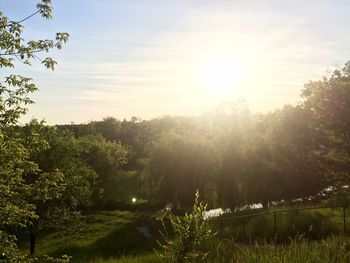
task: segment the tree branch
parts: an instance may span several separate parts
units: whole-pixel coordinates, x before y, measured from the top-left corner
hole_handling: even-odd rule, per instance
[[[23,54],[19,52],[14,52],[16,53],[0,53],[0,56],[13,56],[19,55]],[[46,51],[46,49],[41,49],[37,50],[31,51],[31,53],[36,53],[44,51]]]
[[[33,13],[25,18],[15,23],[19,23],[18,24],[23,22],[29,19],[41,11],[39,10],[37,10],[37,11]]]

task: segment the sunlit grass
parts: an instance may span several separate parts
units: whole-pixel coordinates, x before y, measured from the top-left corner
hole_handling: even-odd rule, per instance
[[[105,211],[86,216],[86,222],[77,233],[49,233],[39,235],[36,248],[36,255],[38,256],[46,254],[56,256],[64,254],[73,256],[73,262],[85,262],[95,257],[104,258],[118,257],[132,253],[152,250],[155,245],[155,240],[146,238],[135,228],[139,226],[150,225],[146,216],[140,213],[125,211]],[[21,247],[27,253],[28,244],[24,241]]]

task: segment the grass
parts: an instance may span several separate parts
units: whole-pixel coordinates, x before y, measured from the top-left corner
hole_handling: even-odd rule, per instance
[[[350,263],[350,238],[343,236],[328,236],[342,231],[342,211],[336,209],[322,210],[302,211],[277,215],[277,225],[278,239],[272,235],[273,231],[273,214],[249,218],[246,222],[246,237],[248,242],[240,244],[243,229],[242,221],[225,219],[223,233],[219,232],[213,240],[206,245],[209,251],[207,262],[239,262],[246,263],[251,262],[268,263],[286,262],[290,263],[313,262],[344,262]],[[65,253],[73,257],[72,262],[103,263],[117,263],[160,262],[158,258],[154,253],[158,231],[157,225],[150,215],[145,213],[125,211],[103,211],[86,216],[86,224],[83,224],[78,233],[43,233],[38,236],[36,256],[47,254],[53,256],[59,256]],[[150,228],[152,234],[156,236],[152,239],[144,237],[135,227],[146,226]],[[23,243],[21,248],[28,251],[28,243]],[[349,221],[350,216],[348,210],[347,215]],[[283,238],[285,242],[280,242]]]
[[[288,242],[291,237],[296,238],[301,235],[302,235],[310,239],[319,239],[327,237],[331,235],[344,233],[343,216],[343,210],[340,208],[321,208],[323,209],[306,210],[282,212],[276,212],[276,232],[275,234],[274,214],[272,213],[243,218],[230,218],[231,215],[213,221],[213,227],[224,237],[232,237],[237,241],[248,243],[254,242],[254,240],[265,240],[283,242]],[[346,224],[349,225],[350,221],[350,209],[346,209]]]
[[[153,227],[152,222],[146,215],[137,212],[121,211],[106,211],[87,216],[86,222],[77,233],[67,233],[63,234],[57,233],[45,233],[38,236],[36,251],[36,256],[46,255],[57,256],[64,254],[73,256],[72,262],[87,262],[91,259],[97,257],[101,259],[107,259],[113,257],[119,257],[125,255],[151,251],[156,244],[155,240],[144,237],[135,227],[144,226]],[[27,251],[28,243],[21,244],[22,249]]]
[[[343,236],[334,236],[320,241],[309,241],[303,238],[294,239],[288,244],[280,245],[276,245],[272,243],[266,243],[261,245],[257,243],[253,245],[238,245],[231,240],[225,239],[213,239],[207,246],[211,250],[205,262],[216,263],[304,263],[346,263],[350,262],[350,238]],[[126,257],[105,259],[97,258],[88,263],[143,263],[160,262],[154,252],[146,255],[124,256]]]
[[[304,263],[346,263],[350,262],[350,238],[343,236],[333,236],[321,241],[309,241],[303,238],[291,240],[290,244],[278,245],[272,243],[249,245],[238,245],[231,240],[225,239],[213,239],[207,246],[210,252],[205,262],[216,263]],[[105,259],[99,258],[89,261],[89,263],[141,263],[161,262],[153,252],[145,255],[125,256],[126,257]]]
[[[96,258],[92,259],[89,263],[147,263],[160,262],[158,257],[154,253],[151,253],[147,254],[131,256],[124,256],[117,258],[108,258],[110,259]]]
[[[233,263],[237,262],[244,263],[253,263],[257,262],[262,263],[279,263],[283,262],[290,263],[336,263],[346,263],[350,262],[350,238],[343,236],[334,236],[324,240],[318,241],[309,241],[303,238],[294,239],[288,244],[280,245],[272,244],[274,243],[260,245],[257,243],[254,245],[238,245],[231,240],[224,239],[213,241],[210,247],[210,253],[207,262]]]

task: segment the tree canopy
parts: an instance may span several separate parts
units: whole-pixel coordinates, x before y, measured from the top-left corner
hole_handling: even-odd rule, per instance
[[[42,209],[38,203],[45,204],[50,200],[62,196],[64,177],[60,171],[52,171],[48,173],[41,170],[38,164],[31,158],[34,152],[45,146],[45,140],[39,136],[30,136],[30,148],[27,144],[26,138],[21,137],[15,127],[21,115],[25,114],[27,110],[27,105],[33,103],[29,95],[38,89],[30,77],[12,74],[4,78],[0,83],[0,186],[1,190],[0,197],[0,244],[0,251],[1,259],[10,262],[29,262],[17,249],[15,242],[16,238],[11,234],[15,229],[33,227],[33,222],[41,219],[38,210]],[[45,19],[52,19],[52,8],[50,0],[42,0],[37,6],[36,12],[19,21],[13,21],[0,12],[0,68],[15,68],[16,63],[31,65],[32,61],[39,60],[45,67],[53,70],[56,63],[51,57],[39,58],[40,54],[46,53],[55,48],[61,49],[63,44],[68,40],[68,33],[56,33],[55,40],[25,40],[23,36],[24,28],[24,22],[39,13]]]

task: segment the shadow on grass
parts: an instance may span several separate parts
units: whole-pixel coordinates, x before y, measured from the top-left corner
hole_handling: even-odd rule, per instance
[[[69,255],[73,257],[72,262],[86,262],[86,261],[96,257],[106,259],[113,257],[118,257],[122,256],[139,254],[141,252],[147,252],[152,251],[157,246],[156,237],[152,238],[146,238],[135,228],[138,226],[147,224],[148,222],[143,220],[139,220],[130,224],[126,224],[121,228],[113,231],[91,244],[80,247],[78,242],[75,244],[65,247],[60,248],[51,253],[52,256],[59,256],[63,254]]]

